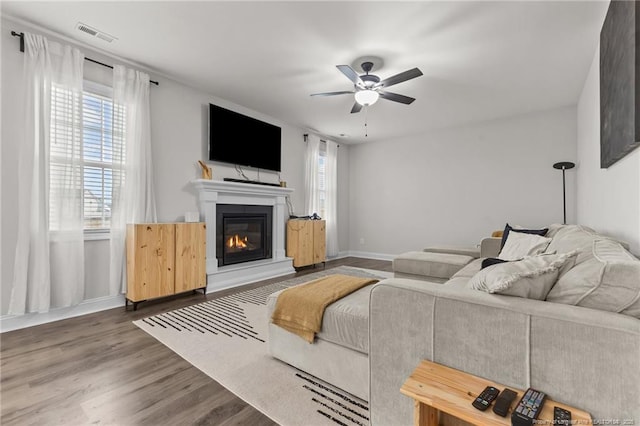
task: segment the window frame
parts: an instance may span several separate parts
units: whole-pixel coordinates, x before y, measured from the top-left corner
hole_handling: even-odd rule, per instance
[[[95,82],[87,80],[83,80],[83,90],[82,97],[87,92],[91,94],[108,98],[113,101],[113,90],[111,87]],[[110,239],[110,228],[83,228],[84,241],[99,240],[106,240]],[[82,160],[82,167],[88,166],[91,167],[104,167],[104,163],[91,160],[84,160],[84,157]],[[49,232],[52,240],[56,240],[60,234],[64,233],[64,231],[56,230],[50,230]],[[83,178],[83,222],[84,220],[84,191],[85,187]],[[84,133],[82,136],[82,146],[84,151]],[[85,126],[81,124],[83,131]],[[84,102],[83,98],[80,102]]]
[[[81,162],[83,170],[82,194],[83,200],[83,235],[85,241],[98,240],[109,240],[111,235],[110,227],[102,228],[84,228],[85,215],[84,196],[85,189],[84,176],[84,167],[92,167],[105,169],[108,164],[102,161],[88,160],[84,160],[84,123],[81,121],[82,137],[82,148],[83,152]],[[84,103],[84,98],[85,94],[93,95],[108,98],[113,103],[113,88],[104,84],[84,79],[83,78],[82,98],[80,103]],[[48,231],[52,241],[58,240],[65,231],[56,229]],[[84,118],[84,111],[82,111],[81,118]],[[52,160],[50,157],[49,164],[52,165]],[[109,169],[114,170],[113,166]],[[104,175],[102,180],[104,183]],[[104,191],[103,193],[103,201],[104,199]]]
[[[327,154],[326,149],[326,142],[321,139],[320,143],[318,159],[318,208],[321,210],[317,212],[323,220],[326,206],[326,158]]]
[[[111,99],[113,104],[113,88],[109,86],[85,79],[83,82],[83,97],[86,92]],[[110,228],[83,228],[84,238],[86,240],[103,240],[110,239]],[[82,163],[84,168],[87,166],[92,167],[104,167],[104,163],[92,160],[86,160],[83,158]],[[85,219],[84,214],[84,199],[83,202],[83,220]],[[85,187],[83,181],[83,198],[84,196],[84,191]],[[84,146],[84,133],[83,135],[83,148]]]
[[[83,97],[86,92],[111,99],[113,103],[113,88],[102,84],[85,79],[83,82]],[[110,228],[98,228],[92,229],[83,227],[84,239],[87,240],[104,240],[110,238]],[[87,166],[102,167],[104,163],[89,160],[85,160],[83,157],[83,168]],[[85,187],[83,181],[83,220],[85,220],[84,213],[84,195]],[[84,133],[83,135],[83,149],[84,147]],[[83,125],[83,131],[84,129],[84,123]]]

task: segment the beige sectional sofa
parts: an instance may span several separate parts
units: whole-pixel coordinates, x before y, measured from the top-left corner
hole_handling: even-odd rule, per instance
[[[314,345],[292,339],[282,330],[270,324],[269,343],[273,355],[369,401],[371,425],[408,425],[413,423],[413,401],[399,393],[402,383],[423,358],[518,388],[533,387],[544,391],[552,398],[590,412],[594,419],[610,422],[631,420],[640,425],[640,265],[640,261],[629,254],[620,244],[585,227],[573,225],[552,225],[546,235],[552,239],[547,251],[566,253],[577,250],[572,262],[558,271],[557,281],[544,301],[484,292],[467,288],[471,279],[480,269],[481,259],[472,260],[443,284],[414,279],[392,278],[362,289],[329,307],[335,310]],[[365,338],[362,327],[369,331]]]

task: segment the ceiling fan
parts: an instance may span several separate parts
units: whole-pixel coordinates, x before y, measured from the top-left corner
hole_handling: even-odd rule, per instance
[[[363,106],[373,105],[380,98],[405,104],[410,104],[416,99],[411,97],[381,90],[394,85],[424,75],[417,67],[395,75],[382,80],[377,76],[369,73],[373,66],[373,62],[364,62],[360,65],[365,74],[359,75],[354,69],[347,65],[339,65],[335,66],[354,84],[354,91],[345,91],[329,92],[312,94],[311,96],[330,96],[348,94],[354,94],[355,102],[350,113],[355,113],[360,112]]]

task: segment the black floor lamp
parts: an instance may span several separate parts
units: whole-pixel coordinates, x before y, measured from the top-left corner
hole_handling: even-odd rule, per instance
[[[575,163],[569,162],[558,162],[553,165],[553,168],[556,169],[562,170],[563,195],[563,212],[564,214],[563,219],[563,224],[566,224],[566,198],[565,175],[565,170],[571,169],[575,167]]]

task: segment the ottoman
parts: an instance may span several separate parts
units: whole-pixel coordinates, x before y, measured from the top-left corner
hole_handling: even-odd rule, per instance
[[[439,283],[443,283],[447,281],[457,272],[475,258],[469,255],[418,251],[410,251],[402,254],[393,259],[393,269],[395,278],[410,278]]]
[[[298,336],[272,323],[270,319],[275,309],[278,297],[283,290],[269,295],[267,299],[268,327],[268,348],[271,356],[344,390],[366,401],[369,397],[369,295],[374,284],[364,287],[327,306],[324,313],[321,332],[316,334],[316,341],[311,345]]]

